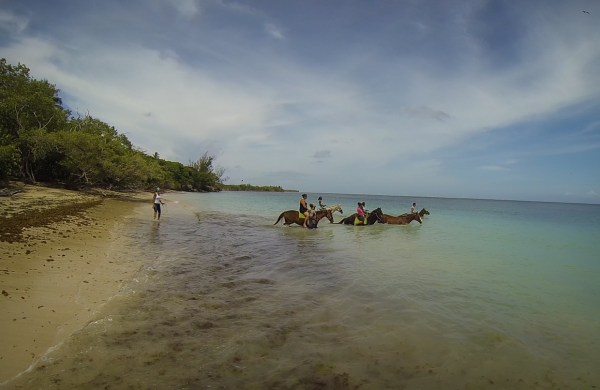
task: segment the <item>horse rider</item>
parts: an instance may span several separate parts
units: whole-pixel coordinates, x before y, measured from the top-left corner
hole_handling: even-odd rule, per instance
[[[310,203],[308,212],[309,214],[307,225],[308,228],[313,229],[311,228],[316,228],[317,223],[316,219],[317,217],[317,213],[315,208],[316,206],[312,203]]]
[[[357,217],[361,223],[364,223],[365,217],[365,213],[363,204],[365,203],[358,202],[357,213]]]
[[[366,203],[363,201],[361,204],[361,206],[365,214],[368,214],[368,210],[366,208]]]
[[[323,203],[322,202],[322,196],[319,196],[318,198],[320,209],[322,210],[326,209],[326,205]]]
[[[299,212],[304,215],[305,219],[304,217],[303,227],[306,228],[309,215],[309,210],[306,202],[307,196],[307,194],[302,194],[302,195],[299,202]]]

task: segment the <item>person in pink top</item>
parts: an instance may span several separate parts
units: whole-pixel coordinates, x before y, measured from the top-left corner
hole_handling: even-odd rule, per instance
[[[363,206],[361,202],[358,202],[357,212],[357,216],[360,221],[364,223],[365,213]]]

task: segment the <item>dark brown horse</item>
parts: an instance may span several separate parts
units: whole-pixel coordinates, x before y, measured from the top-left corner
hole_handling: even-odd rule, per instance
[[[422,218],[426,215],[430,215],[430,213],[427,209],[423,208],[418,212],[418,213],[421,218]],[[407,216],[411,214],[412,213],[406,213],[404,214],[399,215],[401,216]]]
[[[377,222],[384,223],[384,215],[381,208],[377,208],[368,214],[368,215],[363,222],[359,221],[356,213],[352,215],[341,220],[338,224],[352,225],[359,226],[368,225],[372,225]]]
[[[384,214],[384,219],[385,223],[391,224],[406,225],[413,221],[414,220],[419,221],[417,222],[422,223],[422,219],[419,213],[412,213],[407,214],[404,214],[396,217],[390,215]]]
[[[294,223],[303,226],[304,222],[305,216],[297,210],[289,210],[281,213],[274,225],[278,223],[284,217],[284,225],[290,225]],[[318,223],[321,219],[325,217],[332,223],[334,222],[333,218],[332,211],[328,209],[316,211],[316,222],[314,228],[316,228]]]

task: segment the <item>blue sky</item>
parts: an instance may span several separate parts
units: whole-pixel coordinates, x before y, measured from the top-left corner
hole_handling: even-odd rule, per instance
[[[206,151],[216,156],[216,165],[225,169],[226,182],[272,185],[309,192],[330,192],[600,203],[600,1],[426,1],[338,1],[112,0],[94,1],[0,0],[0,55],[13,64],[26,63],[34,77],[48,80],[60,89],[64,104],[76,114],[89,114],[113,125],[143,151],[183,163],[197,159]]]

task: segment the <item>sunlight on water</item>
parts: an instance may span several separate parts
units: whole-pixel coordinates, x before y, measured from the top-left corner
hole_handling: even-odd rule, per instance
[[[181,203],[169,205],[159,226],[140,216],[129,233],[147,262],[128,289],[108,304],[100,317],[51,354],[33,370],[10,385],[15,388],[89,387],[220,388],[340,388],[589,388],[600,386],[596,365],[600,358],[597,334],[600,324],[599,252],[600,210],[598,206],[486,201],[326,194],[328,204],[341,203],[345,216],[353,213],[359,199],[394,215],[406,212],[413,201],[431,211],[422,225],[396,226],[378,224],[366,227],[342,226],[322,220],[316,230],[273,225],[281,211],[296,208],[299,194],[220,193],[176,195]]]

